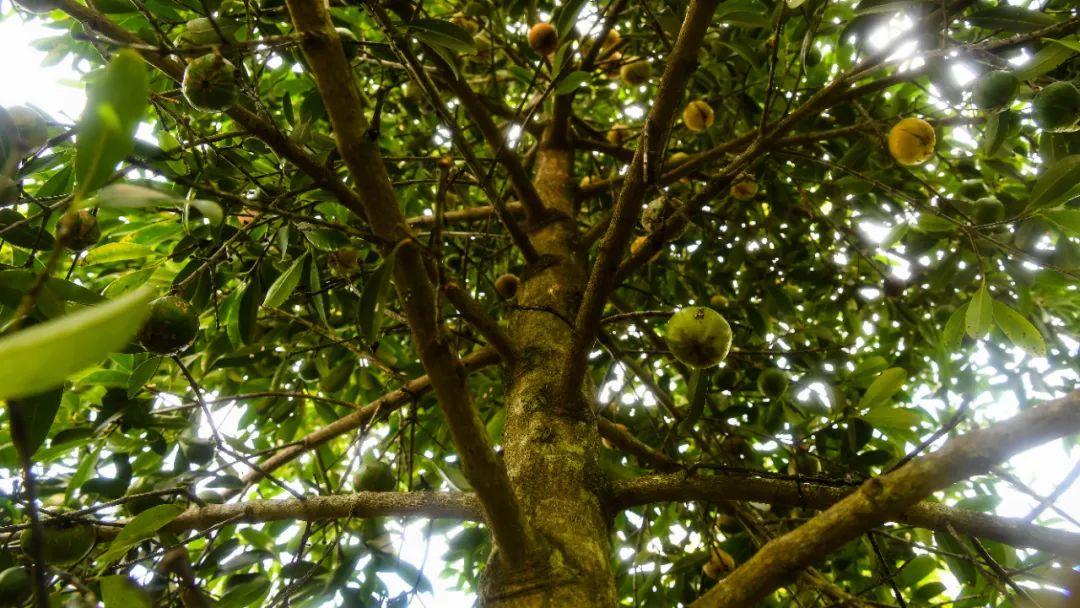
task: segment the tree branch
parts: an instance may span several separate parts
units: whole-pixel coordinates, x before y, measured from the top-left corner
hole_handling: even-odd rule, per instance
[[[673,501],[702,501],[707,502],[748,501],[802,508],[826,509],[852,493],[850,488],[830,486],[817,482],[792,481],[751,476],[744,473],[723,472],[707,477],[689,477],[681,473],[641,477],[631,480],[615,482],[610,505],[615,510],[644,504]],[[1020,518],[1008,518],[924,501],[895,516],[892,521],[944,532],[951,526],[961,533],[988,539],[1017,547],[1040,550],[1080,562],[1080,534],[1031,524]]]
[[[526,519],[514,492],[505,469],[492,448],[484,426],[471,400],[459,360],[449,347],[438,312],[434,290],[418,242],[414,239],[397,201],[375,140],[370,137],[361,98],[327,8],[321,0],[288,0],[287,6],[330,119],[338,149],[360,190],[366,192],[363,201],[373,233],[384,243],[383,256],[395,254],[394,280],[418,353],[437,395],[463,466],[463,472],[479,496],[501,556],[511,566],[523,565],[539,554],[538,540]]]
[[[511,339],[495,319],[455,281],[450,281],[443,286],[443,292],[468,323],[479,332],[498,353],[506,365],[511,365],[517,360],[517,348]]]
[[[701,44],[719,0],[694,0],[688,8],[677,40],[668,60],[642,134],[642,141],[628,170],[625,183],[615,204],[610,225],[601,244],[575,320],[573,338],[563,372],[561,391],[564,400],[577,393],[587,368],[585,360],[594,340],[604,305],[615,282],[615,272],[626,249],[646,194],[660,176],[662,154],[670,134],[672,121],[691,75],[697,66],[697,59]]]
[[[473,494],[458,492],[357,492],[350,494],[314,496],[305,499],[261,500],[227,504],[208,504],[204,506],[191,506],[165,527],[164,531],[178,533],[193,530],[205,530],[227,521],[251,523],[262,523],[274,521],[320,521],[350,517],[359,518],[382,517],[416,517],[482,521],[483,517],[479,502]],[[121,531],[117,525],[102,525],[97,528],[99,541],[112,539]]]
[[[358,428],[365,427],[377,418],[401,407],[429,391],[432,387],[427,375],[413,379],[400,388],[387,394],[292,443],[260,463],[259,470],[252,471],[243,478],[244,484],[251,484],[260,480],[263,472],[271,472],[287,464],[301,455],[333,439]],[[498,361],[498,357],[494,349],[484,348],[462,359],[462,367],[467,374],[489,366]],[[233,491],[226,496],[233,496],[239,492]]]
[[[1080,432],[1080,391],[1075,391],[1065,397],[1022,412],[1010,419],[949,441],[938,451],[917,458],[898,470],[866,482],[862,486],[798,528],[768,543],[756,554],[691,605],[698,608],[714,607],[737,608],[753,606],[801,571],[864,532],[900,516],[933,492],[974,475],[987,471],[995,464],[1027,449],[1057,438]]]

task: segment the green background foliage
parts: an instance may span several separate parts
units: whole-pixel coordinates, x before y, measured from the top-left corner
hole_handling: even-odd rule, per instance
[[[988,417],[979,407],[1005,395],[1023,408],[1075,382],[1080,313],[1080,133],[1042,131],[1031,119],[1030,99],[1047,84],[1080,78],[1080,43],[1071,31],[1021,45],[1030,60],[1012,67],[1019,50],[951,55],[946,49],[1019,35],[1071,19],[1069,1],[1053,0],[1038,10],[988,2],[967,3],[947,31],[918,27],[899,36],[918,45],[919,60],[899,60],[857,82],[855,94],[814,115],[744,172],[761,190],[749,201],[716,196],[657,260],[623,283],[608,314],[642,312],[603,324],[604,347],[588,364],[604,413],[648,445],[676,451],[684,462],[716,463],[720,453],[734,466],[849,485],[887,470],[963,409],[959,432]],[[52,63],[78,61],[88,90],[88,109],[77,124],[49,116],[49,145],[25,154],[3,150],[19,198],[0,205],[0,322],[9,326],[40,273],[48,273],[23,324],[43,327],[135,294],[175,292],[196,307],[202,328],[195,344],[175,358],[152,356],[127,339],[135,328],[85,326],[80,335],[49,334],[42,344],[80,353],[111,340],[118,343],[56,389],[22,399],[29,412],[40,498],[48,508],[82,509],[150,490],[178,490],[157,499],[182,505],[227,497],[244,487],[245,458],[257,461],[423,374],[389,281],[393,258],[380,259],[364,223],[326,190],[225,114],[192,109],[173,80],[146,66],[134,51],[175,48],[182,59],[219,51],[238,67],[239,107],[265,114],[279,133],[344,179],[320,95],[307,74],[280,1],[95,0],[90,4],[144,43],[124,51],[57,10],[41,15],[55,35],[40,42]],[[515,151],[528,155],[551,108],[537,96],[574,92],[575,180],[583,231],[603,219],[617,190],[603,181],[618,176],[637,140],[609,144],[604,135],[613,127],[640,129],[686,2],[635,2],[616,22],[621,56],[647,58],[654,76],[640,88],[579,66],[577,16],[595,16],[597,2],[424,2],[425,17],[407,30],[507,113],[495,115]],[[478,182],[509,190],[488,146],[452,103],[457,125],[446,125],[417,91],[362,6],[333,2],[332,18],[359,41],[351,64],[403,209],[449,274],[498,319],[514,307],[493,290],[498,275],[523,271],[523,260],[494,216],[431,230],[438,183],[445,180],[447,214],[489,204]],[[700,134],[676,124],[666,154],[708,152],[780,115],[877,50],[871,35],[927,13],[938,2],[728,0],[718,11],[685,98],[707,101],[716,123]],[[377,572],[394,572],[421,591],[432,586],[413,564],[395,558],[396,521],[378,519],[226,525],[188,542],[196,575],[222,606],[246,606],[289,596],[293,605],[408,606],[408,594],[392,597]],[[467,490],[449,434],[431,395],[419,395],[364,428],[319,446],[246,490],[247,499],[350,492],[374,462],[390,465],[396,490]],[[961,538],[896,526],[877,538],[881,558],[865,539],[851,543],[820,567],[825,576],[866,600],[961,607],[1013,605],[1006,588]],[[741,563],[756,551],[755,540],[702,503],[639,508],[616,517],[612,532],[617,589],[628,605],[667,606],[690,602],[712,583],[700,569],[717,546]],[[671,420],[626,361],[634,362],[682,408],[690,401],[689,379],[656,339],[669,312],[693,304],[714,306],[734,328],[733,350],[721,367],[709,373],[695,439],[670,436]],[[173,598],[162,576],[148,574],[161,546],[179,539],[153,535],[179,509],[152,505],[143,525],[72,568],[110,604],[146,605],[143,593]],[[442,577],[472,593],[491,546],[482,526],[437,520],[424,533],[449,538]],[[890,158],[884,140],[893,122],[909,115],[934,123],[938,148],[928,164],[905,169]],[[1001,113],[978,111],[954,67],[974,74],[1014,68],[1021,83],[1017,98]],[[56,252],[55,224],[70,205],[94,210],[103,236],[85,253]],[[470,375],[470,388],[494,444],[502,437],[504,379],[495,367]],[[1040,584],[1052,575],[1045,555],[984,541],[995,562]],[[992,512],[1000,500],[1000,479],[976,478],[939,496],[966,508]],[[526,25],[547,16],[566,37],[548,62],[525,43]],[[703,189],[717,163],[704,163],[664,191],[678,205]],[[471,174],[448,144],[454,127],[472,142],[489,174]],[[458,351],[472,352],[483,340],[446,305],[443,311]],[[776,507],[762,512],[769,531],[781,534],[809,515],[807,509]],[[648,471],[633,459],[604,447],[604,468],[617,479]],[[757,377],[773,367],[784,370],[792,386],[773,399],[762,396]],[[198,43],[184,38],[189,20],[212,15],[222,31]],[[0,494],[0,526],[26,523],[17,496]],[[992,195],[1005,207],[1001,220],[978,223],[975,202]],[[20,465],[7,434],[0,438],[0,470],[13,479]],[[198,463],[182,446],[197,436],[210,441],[214,455]],[[113,521],[133,511],[131,502],[92,512]],[[23,366],[0,347],[0,379]],[[767,605],[794,606],[791,590],[781,590]],[[185,368],[210,404],[207,420]],[[339,253],[355,249],[358,263],[342,263]],[[803,590],[801,605],[825,605]],[[147,135],[131,138],[140,121]]]

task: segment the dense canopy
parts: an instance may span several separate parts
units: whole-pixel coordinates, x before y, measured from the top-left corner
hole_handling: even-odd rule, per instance
[[[32,101],[0,112],[0,398],[7,433],[0,439],[0,606],[350,606],[432,606],[432,590],[457,589],[485,606],[1075,607],[1080,588],[1080,521],[1060,505],[1080,473],[1080,90],[1080,13],[1071,0],[647,0],[430,0],[17,0],[2,19],[39,19],[53,34],[36,43],[52,64],[70,64],[87,88],[81,117],[47,116]],[[1015,453],[1050,441],[1056,458],[1040,473],[1048,491],[1029,488],[1008,462]],[[1031,509],[1023,519],[1000,515],[1005,496]]]

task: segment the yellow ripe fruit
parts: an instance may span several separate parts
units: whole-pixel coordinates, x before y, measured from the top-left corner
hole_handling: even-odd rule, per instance
[[[759,189],[758,185],[754,180],[744,179],[736,182],[731,186],[730,191],[731,196],[737,200],[746,201],[753,199]]]
[[[621,38],[620,34],[616,30],[612,29],[608,33],[602,43],[602,49],[606,50],[612,48],[620,42]]]
[[[714,123],[714,113],[712,109],[705,101],[700,100],[690,101],[685,108],[682,115],[685,126],[690,130],[696,132],[700,132],[709,128]]]
[[[559,44],[559,40],[557,32],[554,26],[549,23],[542,22],[534,25],[528,32],[528,38],[529,46],[536,52],[541,55],[552,55],[557,49]]]
[[[923,119],[912,117],[902,120],[892,127],[889,133],[887,142],[890,153],[898,163],[907,166],[922,164],[932,156],[936,141],[936,135],[933,127]]]
[[[649,79],[651,75],[651,66],[648,61],[633,57],[620,67],[620,76],[624,83],[631,86],[637,86],[645,84]]]
[[[709,577],[715,579],[721,578],[729,572],[734,569],[735,565],[734,559],[726,552],[718,548],[713,548],[710,559],[703,568],[704,574]]]
[[[498,277],[495,282],[495,288],[497,293],[506,300],[512,299],[516,296],[520,283],[520,278],[516,275],[509,272]]]
[[[608,142],[614,145],[620,145],[630,139],[632,135],[632,130],[626,125],[621,123],[617,123],[607,132],[606,137]]]

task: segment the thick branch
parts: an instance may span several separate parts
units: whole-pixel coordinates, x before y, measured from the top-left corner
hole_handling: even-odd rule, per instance
[[[321,0],[288,0],[287,5],[333,127],[337,148],[358,186],[365,194],[363,201],[373,233],[384,243],[383,255],[396,255],[394,282],[422,363],[430,378],[462,462],[464,473],[477,492],[501,555],[510,565],[524,564],[537,552],[537,541],[524,516],[505,469],[493,450],[483,424],[471,401],[461,364],[447,342],[437,308],[435,294],[419,244],[414,238],[400,209],[375,140],[370,136],[361,98],[327,8]]]
[[[481,206],[466,209],[444,212],[443,217],[443,223],[447,225],[455,223],[467,223],[486,220],[498,214],[498,210],[492,206]],[[431,227],[435,225],[436,219],[435,215],[408,217],[408,224],[415,228]],[[506,211],[513,215],[521,215],[525,211],[520,202],[512,202],[505,205]]]
[[[613,210],[611,223],[602,242],[575,320],[574,336],[563,373],[562,395],[569,396],[577,392],[587,368],[586,357],[592,345],[605,302],[615,282],[615,272],[626,249],[646,194],[660,176],[663,152],[671,130],[671,125],[690,77],[697,65],[697,59],[701,44],[719,0],[694,0],[688,8],[675,46],[670,55],[642,134],[642,141],[628,170],[625,183]]]
[[[713,607],[736,608],[753,606],[800,572],[866,531],[900,516],[935,491],[987,470],[1017,453],[1054,439],[1080,432],[1080,390],[1065,397],[1022,412],[1008,420],[949,441],[940,450],[915,459],[893,472],[867,481],[858,489],[793,531],[773,540],[693,604],[697,608]]]
[[[211,504],[191,507],[166,526],[165,531],[176,533],[192,530],[204,530],[227,521],[250,523],[261,523],[275,521],[317,521],[351,517],[358,518],[381,517],[420,517],[480,521],[482,516],[479,502],[473,494],[457,492],[359,492],[350,494],[315,496],[301,500],[261,500],[228,504]],[[120,532],[116,526],[103,526],[98,528],[98,540],[106,540]]]
[[[820,483],[758,477],[743,473],[722,472],[705,477],[689,477],[680,473],[640,477],[636,479],[615,482],[610,505],[615,509],[659,502],[701,501],[706,502],[746,501],[823,510],[840,501],[851,493],[852,488],[831,486]],[[1008,518],[924,501],[914,505],[893,518],[897,522],[945,532],[951,527],[959,533],[992,540],[1017,547],[1035,549],[1080,561],[1080,534],[1031,524],[1019,518]]]

